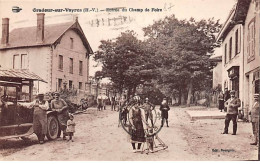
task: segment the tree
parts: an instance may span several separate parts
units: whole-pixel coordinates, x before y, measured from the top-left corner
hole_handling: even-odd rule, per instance
[[[104,77],[108,77],[114,84],[118,90],[122,93],[122,92],[125,87],[128,91],[128,97],[134,94],[137,86],[152,78],[154,73],[154,67],[151,63],[149,58],[149,54],[146,53],[145,45],[142,41],[138,40],[134,31],[127,31],[120,34],[120,36],[113,40],[102,40],[98,51],[94,55],[94,59],[102,64],[102,71],[99,73]]]
[[[191,100],[191,96],[194,91],[203,88],[212,83],[208,83],[212,79],[210,69],[209,54],[214,52],[215,47],[219,46],[219,44],[215,42],[215,34],[219,32],[221,26],[218,21],[215,21],[214,18],[207,20],[196,21],[192,18],[189,20],[179,20],[173,16],[175,15],[160,20],[149,26],[143,29],[147,38],[146,44],[152,52],[154,59],[158,62],[157,69],[160,73],[157,82],[161,85],[167,85],[169,88],[178,90],[179,96],[179,100],[187,100],[187,105],[189,105]]]

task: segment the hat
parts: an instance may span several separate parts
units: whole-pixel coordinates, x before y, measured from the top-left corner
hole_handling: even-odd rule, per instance
[[[44,93],[43,92],[39,92],[38,95],[39,96],[44,96]]]
[[[60,93],[56,91],[56,92],[53,93],[53,95],[60,95]]]
[[[149,100],[149,98],[145,98],[145,100]]]
[[[259,94],[254,94],[254,98],[258,98],[259,96]]]
[[[231,90],[230,93],[231,94],[235,94],[236,91],[235,90]]]

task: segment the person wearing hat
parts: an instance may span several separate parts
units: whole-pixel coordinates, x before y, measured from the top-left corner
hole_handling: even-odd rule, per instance
[[[241,102],[239,98],[235,97],[235,91],[233,90],[230,92],[231,98],[228,99],[225,103],[227,108],[227,112],[225,120],[225,125],[224,132],[221,134],[228,134],[228,129],[230,121],[232,120],[233,124],[233,131],[232,135],[236,135],[237,129],[237,123],[238,107],[242,106],[241,105]]]
[[[51,108],[52,110],[57,112],[59,114],[57,115],[58,119],[60,128],[62,130],[63,134],[63,140],[66,140],[66,132],[67,122],[69,118],[68,107],[67,103],[62,99],[61,100],[59,92],[55,92],[54,94],[54,98],[51,102]]]
[[[168,112],[170,109],[167,103],[167,99],[165,98],[164,98],[161,104],[160,108],[162,120],[161,123],[161,127],[163,127],[164,121],[165,120],[166,120],[166,124],[168,128],[169,127],[168,122]]]
[[[153,128],[153,117],[152,110],[154,110],[155,106],[156,105],[153,105],[150,101],[149,103],[149,98],[147,98],[146,97],[145,102],[142,107],[143,107],[145,114],[145,119],[147,123],[148,121],[148,117],[151,121],[151,124]]]
[[[259,99],[259,94],[254,94],[254,100],[253,105],[249,113],[250,116],[251,114],[251,119],[253,132],[255,140],[255,142],[249,144],[253,145],[257,145],[257,144],[259,140],[259,114],[260,110]]]
[[[229,93],[228,88],[225,88],[224,91],[224,102],[226,102],[230,97],[230,91]],[[224,112],[227,112],[227,108],[228,107],[224,106]]]
[[[44,100],[44,95],[43,93],[39,93],[37,99],[30,103],[18,103],[18,105],[23,106],[28,108],[32,108],[34,109],[33,118],[33,128],[34,132],[37,136],[40,144],[43,144],[44,142],[45,135],[47,134],[47,111],[49,108],[49,102]]]

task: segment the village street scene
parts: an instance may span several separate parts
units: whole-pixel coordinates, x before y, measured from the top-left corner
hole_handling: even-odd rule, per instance
[[[155,1],[139,0],[127,1],[111,0],[85,1],[81,0],[60,2],[55,0],[49,2],[41,0],[36,3],[30,1],[0,0],[1,35],[0,54],[0,161],[256,161],[260,159],[259,143],[260,83],[260,0],[175,0]]]

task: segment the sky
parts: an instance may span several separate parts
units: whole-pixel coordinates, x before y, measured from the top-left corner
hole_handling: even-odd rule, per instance
[[[120,33],[129,30],[133,30],[137,33],[139,38],[142,39],[143,35],[142,28],[152,24],[155,21],[174,14],[179,19],[189,19],[191,16],[197,20],[213,18],[220,19],[220,23],[224,23],[230,11],[236,2],[236,0],[61,0],[0,0],[0,17],[3,18],[9,17],[10,31],[15,28],[21,27],[32,26],[36,25],[36,12],[33,12],[33,9],[43,9],[41,8],[50,9],[81,9],[81,11],[72,13],[67,11],[59,12],[45,12],[45,24],[51,24],[72,21],[77,16],[80,24],[94,52],[99,49],[98,48],[102,39],[113,39],[120,35]],[[90,66],[90,75],[93,76],[96,71],[101,69],[101,65],[95,67],[96,64],[91,57]],[[106,8],[114,8],[117,7],[123,7],[127,10],[123,12],[121,8],[119,11],[106,11]],[[18,13],[12,13],[12,6],[17,6],[23,9]],[[145,11],[146,7],[150,11]]]

